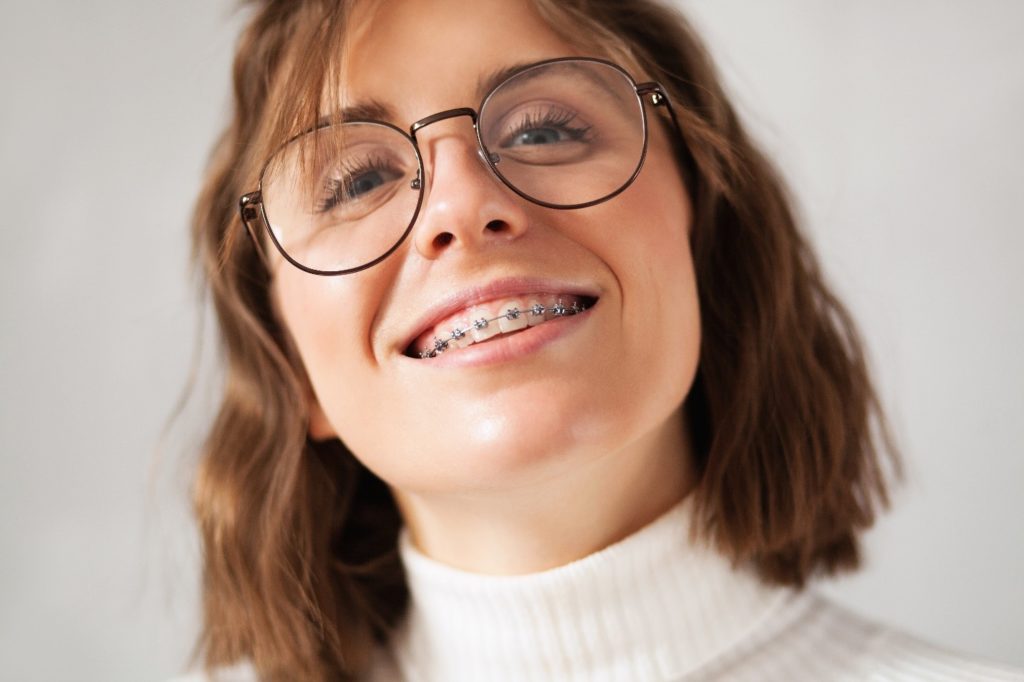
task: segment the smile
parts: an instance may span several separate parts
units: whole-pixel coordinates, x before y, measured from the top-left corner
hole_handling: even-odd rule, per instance
[[[443,321],[421,335],[410,345],[405,354],[410,357],[426,359],[488,341],[492,339],[510,335],[555,319],[576,315],[592,307],[598,300],[593,297],[564,294],[530,295],[526,301],[520,298],[492,302],[467,309]]]

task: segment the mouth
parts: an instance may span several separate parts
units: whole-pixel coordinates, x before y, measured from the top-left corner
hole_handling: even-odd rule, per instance
[[[425,360],[436,357],[443,353],[453,353],[471,346],[483,344],[523,332],[557,319],[579,314],[593,307],[599,301],[596,296],[562,293],[534,293],[525,295],[507,297],[471,305],[430,324],[416,336],[403,353],[407,357]]]

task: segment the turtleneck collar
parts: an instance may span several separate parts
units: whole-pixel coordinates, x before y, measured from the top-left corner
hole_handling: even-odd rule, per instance
[[[703,666],[731,650],[797,595],[792,589],[765,586],[749,569],[733,569],[728,560],[707,546],[690,542],[688,535],[692,514],[692,494],[641,530],[604,549],[566,565],[528,575],[500,576],[469,573],[431,560],[412,545],[407,529],[403,530],[398,541],[411,595],[409,614],[392,641],[393,654],[406,680],[672,680]]]

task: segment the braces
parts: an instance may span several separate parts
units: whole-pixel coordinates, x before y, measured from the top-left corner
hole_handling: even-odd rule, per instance
[[[492,318],[480,318],[471,322],[471,329],[484,329],[490,324],[502,319],[513,320],[518,319],[521,315],[540,316],[549,311],[556,317],[576,315],[586,310],[586,306],[574,301],[571,306],[566,306],[559,300],[555,305],[548,308],[540,304],[536,304],[524,310],[514,307],[509,309],[502,315]],[[454,328],[448,337],[444,339],[435,337],[433,348],[426,348],[418,354],[421,359],[432,358],[446,351],[452,341],[462,339],[470,330],[470,326],[464,329]]]

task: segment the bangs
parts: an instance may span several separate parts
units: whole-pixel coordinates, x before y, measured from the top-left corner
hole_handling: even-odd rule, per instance
[[[253,158],[262,162],[270,159],[287,144],[303,133],[319,134],[319,128],[336,121],[337,107],[343,96],[342,59],[353,8],[358,2],[336,2],[304,3],[294,12],[288,38],[281,42],[285,47],[279,57],[277,71],[270,74],[266,89],[267,98],[251,152]],[[302,167],[308,169],[317,167],[319,143],[306,146],[311,152],[303,154]],[[260,173],[262,167],[252,168],[254,174]]]

